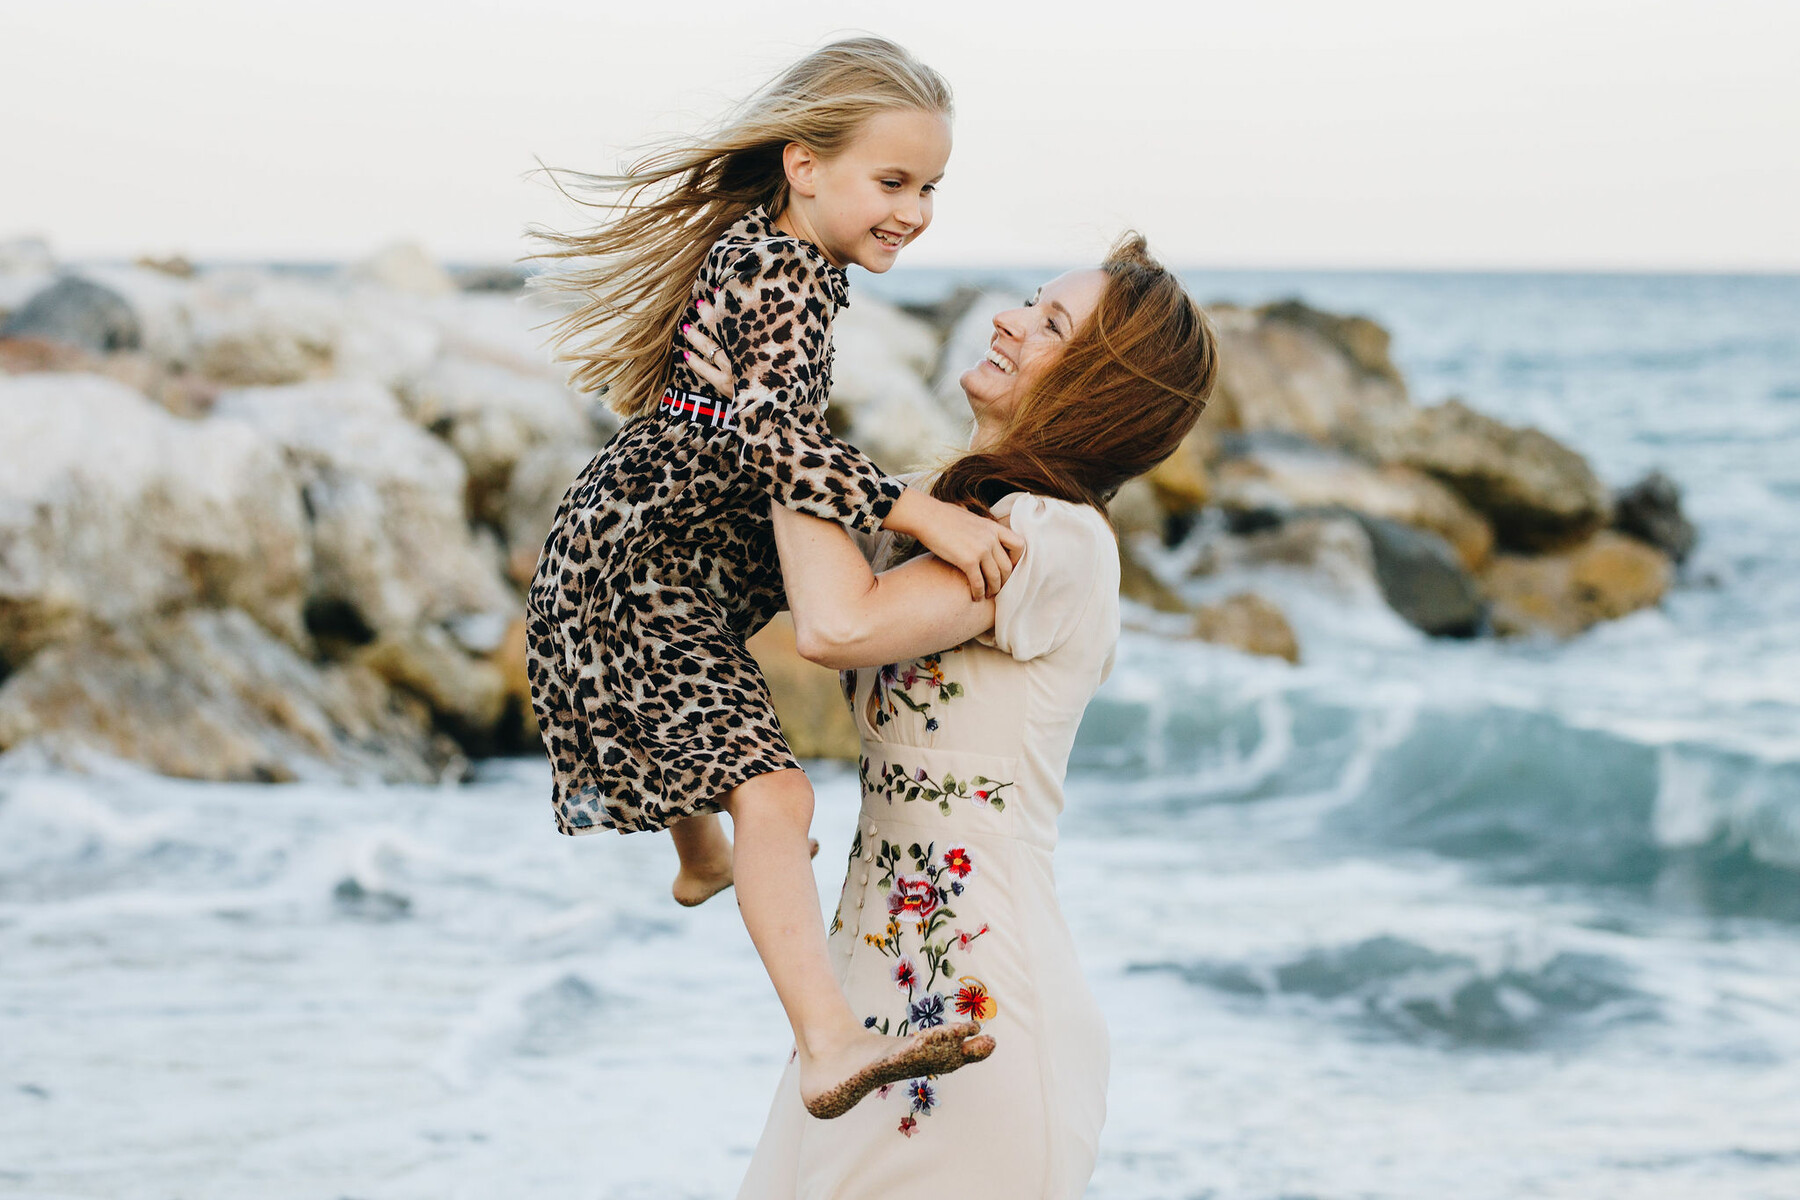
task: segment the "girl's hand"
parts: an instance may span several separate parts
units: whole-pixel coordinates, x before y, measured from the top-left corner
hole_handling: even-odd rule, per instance
[[[998,593],[1027,547],[1023,537],[998,521],[976,514],[956,504],[941,501],[909,486],[890,512],[885,526],[912,537],[943,561],[962,571],[969,583],[971,600],[978,601]]]
[[[682,351],[691,369],[722,396],[731,397],[736,391],[735,373],[726,351],[708,334],[716,315],[713,305],[704,299],[696,304],[700,322],[696,324],[683,324],[681,333],[691,349]]]

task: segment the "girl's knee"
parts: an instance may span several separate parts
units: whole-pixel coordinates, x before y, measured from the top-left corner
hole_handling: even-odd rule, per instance
[[[731,789],[726,795],[723,806],[736,823],[753,810],[758,813],[776,813],[809,827],[813,816],[814,794],[810,781],[802,770],[786,769],[755,776]]]

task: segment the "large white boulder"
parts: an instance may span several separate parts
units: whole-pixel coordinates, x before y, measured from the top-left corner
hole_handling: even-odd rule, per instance
[[[904,472],[929,467],[968,444],[968,421],[952,419],[936,402],[926,382],[937,353],[937,336],[928,324],[872,297],[860,297],[837,315],[833,330],[834,358],[830,406],[848,420],[847,437],[889,472]]]
[[[298,481],[276,444],[243,422],[179,420],[119,382],[91,375],[36,373],[0,379],[0,566],[0,659],[16,666],[45,644],[95,626],[126,626],[162,612],[194,605],[235,605],[289,642],[302,643],[301,603],[311,562]]]
[[[127,630],[89,632],[46,648],[0,686],[0,751],[21,750],[79,770],[100,756],[136,761],[164,774],[212,780],[378,779],[393,782],[431,782],[460,775],[465,763],[453,741],[434,732],[426,702],[395,691],[367,665],[316,665],[271,635],[246,614],[234,609],[191,609]]]
[[[465,513],[466,472],[456,452],[409,421],[391,393],[369,381],[326,381],[285,386],[236,389],[221,394],[214,413],[252,425],[283,448],[300,479],[311,523],[315,565],[309,602],[350,606],[373,633],[397,632],[471,613],[510,611],[517,603],[471,536]]]
[[[458,355],[442,356],[402,393],[411,420],[445,440],[461,458],[470,476],[471,504],[476,517],[500,525],[505,491],[516,464],[530,450],[546,442],[590,455],[600,442],[579,395],[542,374],[526,375],[502,365]]]

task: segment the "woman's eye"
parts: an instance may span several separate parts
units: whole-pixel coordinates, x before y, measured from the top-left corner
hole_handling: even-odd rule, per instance
[[[937,185],[933,184],[927,184],[922,188],[922,192],[927,194],[934,193],[937,189]]]
[[[890,179],[881,180],[883,186],[888,188],[897,190],[901,185],[900,180]]]

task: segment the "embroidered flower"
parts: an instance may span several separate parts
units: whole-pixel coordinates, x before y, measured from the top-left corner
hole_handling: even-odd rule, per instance
[[[903,915],[917,919],[927,918],[939,907],[939,895],[936,887],[929,878],[899,875],[887,903],[892,916]]]
[[[979,1021],[989,1020],[997,1010],[997,1005],[982,982],[965,976],[960,982],[964,985],[955,993],[954,1006],[957,1013]]]
[[[973,798],[979,802],[986,803],[989,797],[989,791],[985,789],[980,789],[973,792]]]
[[[973,862],[965,848],[960,846],[948,849],[943,855],[944,866],[959,879],[966,879],[973,870]]]
[[[912,1081],[909,1086],[913,1112],[928,1114],[938,1101],[927,1079],[920,1078]]]
[[[904,1135],[910,1138],[917,1128],[917,1120],[909,1114],[902,1117],[898,1127],[899,1131]]]
[[[914,776],[915,782],[925,782],[928,778],[928,774],[925,768],[921,767],[916,769]]]
[[[945,1004],[943,996],[938,993],[932,993],[909,1005],[909,1018],[918,1030],[940,1026],[944,1023]]]
[[[915,965],[910,957],[902,956],[893,968],[892,975],[895,982],[900,989],[909,993],[918,984],[918,975]]]
[[[929,732],[935,732],[939,729],[940,723],[936,718],[928,718],[926,722],[926,730]]]
[[[889,1083],[880,1086],[877,1090],[876,1095],[877,1099],[885,1099],[892,1091],[894,1084]]]
[[[989,927],[985,922],[978,930],[972,933],[965,932],[960,929],[954,930],[954,935],[960,948],[966,949],[971,942],[989,931]]]
[[[872,1015],[867,1017],[866,1017],[863,1023],[865,1028],[873,1028],[877,1022],[877,1018]]]

